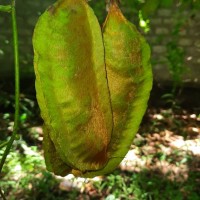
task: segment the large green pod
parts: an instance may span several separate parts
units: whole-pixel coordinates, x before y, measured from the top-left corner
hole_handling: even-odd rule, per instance
[[[34,66],[36,77],[36,86],[37,98],[41,111],[42,118],[44,119],[44,147],[47,169],[59,175],[65,175],[68,173],[80,174],[86,171],[97,170],[104,167],[108,161],[107,148],[110,141],[113,124],[109,93],[106,75],[104,57],[104,50],[101,30],[97,19],[92,10],[84,0],[59,0],[44,13],[40,18],[35,28],[33,40],[34,54]]]

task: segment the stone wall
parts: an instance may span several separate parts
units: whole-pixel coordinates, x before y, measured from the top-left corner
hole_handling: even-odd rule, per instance
[[[165,84],[169,84],[171,82],[171,78],[168,67],[170,62],[167,58],[169,53],[167,46],[173,41],[176,36],[175,31],[178,23],[182,18],[182,23],[176,43],[185,51],[184,60],[184,64],[187,68],[184,78],[186,85],[195,87],[200,86],[200,16],[200,12],[192,17],[189,14],[189,10],[177,13],[177,7],[172,9],[159,9],[150,19],[150,31],[145,36],[149,42],[152,48],[152,61],[155,81]],[[33,59],[32,40],[33,29],[39,16],[48,6],[54,2],[54,0],[37,0],[33,1],[27,0],[17,1],[17,17],[19,36],[20,62],[22,77],[34,77],[32,59]],[[9,14],[5,13],[0,13],[0,79],[4,79],[13,75],[13,56],[12,45],[11,20]],[[1,4],[6,4],[8,0],[1,0]],[[177,66],[181,61],[176,58]],[[132,15],[130,10],[129,16]],[[130,17],[135,19],[134,17]]]
[[[200,12],[193,15],[188,10],[181,13],[177,13],[177,8],[171,10],[165,9],[159,9],[155,14],[150,20],[150,24],[151,30],[148,34],[147,37],[152,47],[152,54],[153,58],[152,60],[154,72],[154,76],[155,80],[167,83],[171,78],[169,71],[169,62],[168,58],[170,52],[171,54],[171,59],[174,60],[174,64],[178,65],[182,62],[185,67],[185,71],[183,80],[185,84],[191,86],[196,87],[200,87]],[[174,40],[177,47],[181,49],[184,53],[182,60],[179,60],[179,55],[176,53],[168,51],[168,45],[172,45]],[[174,55],[177,58],[172,58]]]

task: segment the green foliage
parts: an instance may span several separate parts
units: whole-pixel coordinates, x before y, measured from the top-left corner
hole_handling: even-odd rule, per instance
[[[171,92],[170,93],[166,93],[160,97],[162,98],[160,99],[163,99],[166,105],[167,105],[173,109],[171,110],[177,110],[181,109],[181,108],[178,101],[177,102],[176,91],[176,87],[174,87],[179,85],[174,85],[174,86]],[[174,84],[180,83],[181,85],[181,82],[174,82]]]
[[[65,199],[66,195],[66,192],[62,192],[58,190],[59,180],[55,179],[50,173],[46,171],[43,156],[39,152],[38,148],[35,146],[28,146],[22,139],[14,145],[14,149],[10,152],[3,172],[4,174],[3,179],[2,177],[0,186],[4,189],[5,195],[9,200],[21,199],[32,200],[40,199],[57,200]],[[78,191],[75,190],[67,195],[69,199],[74,199],[78,195]],[[3,148],[0,152],[1,156],[3,152]]]
[[[175,16],[174,22],[175,20],[175,25],[173,28],[171,35],[171,42],[170,40],[167,44],[167,53],[166,58],[167,56],[168,62],[169,70],[172,76],[173,81],[172,92],[173,93],[175,93],[176,89],[182,85],[182,77],[186,71],[187,69],[187,65],[186,67],[184,56],[185,58],[185,53],[183,48],[181,48],[179,44],[178,45],[180,30],[181,28],[184,24],[188,16],[183,17],[180,19],[181,15],[182,17],[182,11]]]
[[[0,5],[0,11],[3,12],[11,12],[11,8],[12,10],[11,5]]]
[[[99,196],[103,199],[114,200],[150,200],[167,200],[171,199],[176,200],[198,200],[199,190],[200,185],[197,181],[200,177],[198,173],[192,170],[194,160],[199,158],[189,154],[184,155],[182,150],[178,149],[174,149],[170,156],[164,152],[156,152],[152,154],[145,155],[141,154],[140,156],[143,161],[146,161],[151,158],[157,159],[159,162],[166,161],[169,165],[174,164],[181,167],[182,164],[188,166],[188,179],[184,181],[180,182],[177,180],[170,180],[170,174],[164,175],[158,170],[147,169],[141,167],[139,172],[129,172],[117,170],[100,180],[94,182],[94,187],[93,191],[97,191],[98,195],[95,197],[85,192],[81,193],[79,189],[72,189],[68,192],[65,192],[59,189],[60,179],[56,178],[46,171],[44,164],[43,156],[41,154],[41,149],[35,146],[28,145],[29,141],[26,137],[26,142],[22,138],[13,145],[13,149],[9,155],[4,169],[0,184],[4,191],[7,198],[11,200],[17,200],[21,199],[28,200],[35,200],[40,199],[53,200],[76,199],[80,198],[84,199],[100,199]],[[177,119],[172,109],[167,110],[162,110],[161,114],[163,121],[155,118],[150,121],[153,123],[147,126],[149,132],[158,132],[170,127],[170,130],[178,130],[180,135],[183,128],[183,123]],[[145,144],[145,142],[138,144],[136,148],[141,149]],[[38,133],[34,133],[39,147],[39,138]],[[26,135],[32,138],[32,133],[26,131]],[[0,153],[3,154],[3,148]]]
[[[107,176],[105,180],[95,183],[95,187],[101,192],[105,192],[109,194],[106,199],[122,199],[126,200],[130,199],[137,200],[150,200],[148,199],[157,200],[166,200],[170,199],[177,200],[182,200],[186,199],[191,200],[197,200],[199,194],[195,185],[192,181],[192,178],[190,178],[184,183],[174,181],[170,181],[167,177],[161,177],[158,172],[154,171],[144,170],[140,172],[132,174],[133,173],[124,173],[119,175],[117,171],[113,174]]]
[[[175,0],[164,0],[160,1],[161,8],[162,7],[169,7],[173,5],[174,1]]]
[[[20,121],[22,124],[28,119],[34,117],[38,114],[39,110],[35,110],[36,103],[35,101],[35,97],[30,95],[28,96],[21,94],[20,101],[20,118],[19,116]],[[2,109],[2,110],[6,111],[3,118],[6,120],[8,120],[12,117],[10,113],[12,112],[13,113],[15,108],[14,101],[14,95],[7,93],[9,92],[0,91],[0,106]]]
[[[142,28],[145,33],[148,33],[150,31],[150,27],[149,24],[150,20],[148,19],[145,20],[143,16],[141,10],[139,13],[139,24],[141,28]]]
[[[95,13],[101,25],[103,23],[105,19],[106,13],[105,4],[106,6],[105,1],[92,0],[94,1],[89,1],[89,3],[94,10]]]
[[[144,4],[141,9],[142,13],[142,14],[144,18],[145,19],[149,18],[149,15],[150,17],[153,13],[154,14],[158,7],[160,3],[160,0],[146,0]]]

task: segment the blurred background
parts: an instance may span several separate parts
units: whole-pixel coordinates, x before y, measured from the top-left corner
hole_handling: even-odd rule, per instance
[[[200,194],[200,76],[200,0],[131,0],[121,1],[120,6],[126,18],[130,20],[146,38],[151,47],[152,53],[152,66],[154,77],[154,84],[150,99],[149,106],[137,135],[129,152],[121,164],[112,174],[94,179],[76,179],[71,175],[64,178],[54,176],[45,170],[42,146],[42,122],[35,96],[35,89],[34,82],[32,38],[34,27],[40,15],[55,1],[51,0],[33,1],[17,0],[17,18],[19,37],[20,63],[21,74],[20,117],[21,127],[18,139],[14,144],[3,171],[0,175],[1,180],[0,185],[9,199],[104,199],[108,200],[121,199],[156,200],[200,200]],[[14,61],[12,43],[12,30],[10,14],[1,12],[0,17],[0,138],[2,143],[10,138],[13,127],[14,99]],[[107,14],[105,1],[90,0],[90,4],[102,25]],[[10,1],[1,0],[0,4],[5,5]],[[1,148],[0,154],[1,156],[5,148]]]

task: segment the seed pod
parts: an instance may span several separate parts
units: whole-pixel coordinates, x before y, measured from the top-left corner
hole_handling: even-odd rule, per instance
[[[111,172],[116,167],[117,167],[128,151],[141,122],[143,116],[146,110],[147,104],[152,86],[152,71],[150,61],[150,50],[149,46],[145,40],[137,30],[135,26],[126,19],[121,12],[115,0],[112,0],[107,17],[103,27],[103,37],[105,52],[105,59],[108,83],[110,93],[112,110],[113,114],[114,128],[111,137],[111,141],[108,147],[108,152],[109,160],[107,164],[103,169],[98,171],[98,174],[105,174]],[[90,173],[91,177],[94,174]]]
[[[92,10],[84,0],[59,0],[44,13],[40,18],[35,28],[33,40],[34,54],[34,66],[36,77],[36,86],[37,98],[41,111],[41,115],[44,120],[44,146],[47,169],[59,175],[66,175],[65,173],[73,173],[77,174],[92,170],[97,170],[104,167],[108,160],[107,149],[110,139],[113,125],[109,93],[106,76],[104,57],[104,50],[101,30],[98,22]]]
[[[99,24],[93,12],[84,0],[60,0],[49,8],[40,18],[37,24],[34,32],[33,43],[35,56],[34,59],[34,65],[36,77],[36,86],[37,98],[41,111],[42,118],[44,119],[44,143],[45,159],[48,170],[63,176],[70,172],[78,176],[87,177],[92,177],[105,174],[111,172],[120,162],[124,157],[128,150],[144,114],[152,85],[152,76],[150,64],[150,51],[148,45],[136,29],[134,25],[127,21],[114,1],[113,0],[103,30],[103,41]]]

